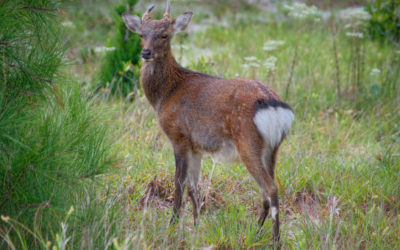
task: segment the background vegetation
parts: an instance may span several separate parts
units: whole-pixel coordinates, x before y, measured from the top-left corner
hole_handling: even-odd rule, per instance
[[[140,50],[140,40],[139,36],[128,31],[122,19],[122,14],[128,12],[141,16],[141,12],[133,12],[134,5],[137,3],[137,0],[131,0],[127,1],[123,1],[115,8],[115,12],[112,15],[114,22],[114,27],[115,33],[111,35],[111,39],[107,42],[106,53],[102,61],[103,61],[102,67],[100,71],[100,82],[103,87],[111,90],[112,94],[119,94],[125,96],[133,91],[137,92],[139,86],[138,82],[139,76],[138,70],[132,70],[133,68],[137,69],[137,65],[139,61]]]
[[[159,129],[154,113],[139,89],[131,89],[122,96],[108,84],[96,89],[103,65],[109,61],[108,41],[119,38],[123,32],[114,11],[120,0],[82,1],[61,5],[56,1],[38,1],[0,1],[0,60],[1,74],[0,151],[1,203],[0,248],[24,249],[39,248],[113,248],[117,249],[146,248],[264,248],[272,245],[271,223],[268,219],[260,232],[256,222],[261,210],[261,194],[242,164],[226,165],[205,158],[200,186],[204,203],[199,228],[193,228],[190,202],[186,202],[182,220],[175,228],[168,227],[173,199],[174,160],[171,148]],[[276,178],[280,191],[283,248],[291,249],[326,248],[400,249],[400,142],[400,50],[398,36],[399,5],[395,0],[370,2],[360,1],[307,1],[307,5],[277,1],[236,1],[172,1],[172,12],[174,16],[189,9],[194,11],[195,16],[187,32],[179,35],[173,40],[173,50],[177,60],[191,69],[228,78],[245,77],[263,81],[274,89],[294,108],[296,119],[291,133],[282,147],[278,160]],[[137,76],[139,63],[123,67],[123,72]],[[164,2],[157,1],[154,17],[160,17],[164,8]],[[139,0],[134,9],[144,11],[149,2]],[[61,11],[39,11],[22,7],[38,6]],[[137,80],[133,76],[128,84],[135,84]]]

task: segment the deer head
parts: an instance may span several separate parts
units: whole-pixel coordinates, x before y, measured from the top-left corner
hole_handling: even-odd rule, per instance
[[[151,10],[156,6],[151,5],[140,19],[137,15],[123,14],[123,19],[128,29],[133,32],[138,33],[141,38],[142,51],[141,55],[144,61],[148,62],[156,60],[164,60],[169,54],[171,50],[170,42],[173,35],[185,29],[188,25],[191,19],[193,12],[186,12],[174,19],[170,16],[170,3],[167,1],[166,11],[161,20],[153,20],[150,14]]]

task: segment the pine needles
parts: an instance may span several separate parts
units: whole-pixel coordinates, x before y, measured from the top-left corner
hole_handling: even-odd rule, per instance
[[[58,72],[63,59],[64,49],[59,21],[59,15],[60,1],[38,1],[4,1],[0,6],[0,123],[0,214],[17,220],[28,228],[40,221],[40,230],[44,238],[51,234],[56,224],[54,218],[62,217],[71,205],[78,191],[82,191],[83,186],[77,183],[85,183],[87,179],[102,173],[108,165],[109,154],[107,129],[101,113],[94,108],[93,102],[89,102],[86,96],[77,84],[64,79],[62,84]],[[1,223],[3,237],[13,239],[20,236],[20,243],[28,248],[35,246],[37,242],[28,234],[19,235],[9,230],[7,225]],[[0,242],[0,248],[5,247],[4,242]]]

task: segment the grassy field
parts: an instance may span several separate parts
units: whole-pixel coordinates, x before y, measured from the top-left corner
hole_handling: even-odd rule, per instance
[[[400,249],[400,48],[392,44],[346,36],[345,23],[337,10],[331,11],[336,17],[334,33],[331,18],[316,20],[296,20],[278,5],[276,11],[251,10],[240,14],[227,12],[222,19],[214,18],[213,8],[196,10],[192,29],[174,39],[173,48],[176,59],[191,69],[228,78],[252,78],[267,83],[293,107],[296,118],[290,134],[282,145],[276,167],[276,182],[279,188],[282,248],[287,249]],[[186,196],[180,222],[174,228],[168,225],[172,214],[174,162],[172,150],[166,138],[160,130],[154,113],[144,96],[139,94],[133,101],[111,96],[105,91],[94,98],[96,110],[102,110],[101,120],[110,128],[108,137],[115,138],[109,146],[117,154],[108,173],[82,184],[82,190],[68,213],[59,219],[60,228],[47,236],[41,234],[39,229],[32,230],[37,240],[36,246],[40,248],[100,248],[130,249],[159,248],[163,249],[216,247],[223,249],[272,247],[272,224],[268,219],[260,231],[256,221],[261,212],[261,194],[243,164],[220,164],[207,157],[203,162],[200,188],[204,203],[199,226],[194,229],[190,203]],[[102,54],[86,52],[104,44],[112,28],[108,10],[118,1],[105,1],[94,8],[87,2],[68,13],[68,43],[70,47],[67,56],[71,63],[64,70],[81,79],[80,89],[85,90],[95,80]],[[6,219],[15,231],[25,234],[26,230],[13,219]],[[24,240],[7,243],[9,247],[24,248]],[[174,16],[184,9],[182,2],[171,9]],[[281,41],[276,47],[263,49],[270,40]],[[357,57],[357,48],[363,56]],[[142,1],[139,6],[148,4]]]

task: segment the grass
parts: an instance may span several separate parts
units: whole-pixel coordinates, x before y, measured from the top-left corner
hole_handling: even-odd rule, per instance
[[[276,181],[279,187],[282,245],[284,249],[339,248],[400,249],[400,190],[397,185],[400,181],[400,150],[399,73],[399,59],[398,49],[389,44],[382,44],[366,39],[362,41],[365,51],[362,88],[354,89],[349,66],[351,42],[344,34],[343,24],[338,22],[337,46],[342,92],[341,97],[336,94],[336,69],[329,21],[314,23],[299,23],[292,20],[280,21],[277,14],[267,12],[269,23],[253,18],[236,20],[227,16],[228,27],[214,26],[176,38],[172,44],[183,45],[183,49],[175,49],[175,56],[183,61],[192,69],[229,78],[248,77],[268,83],[281,97],[285,95],[288,79],[292,76],[287,101],[294,109],[296,117],[291,133],[282,145],[277,164]],[[261,196],[257,187],[242,164],[216,164],[210,159],[204,159],[200,188],[205,203],[199,226],[194,228],[189,199],[185,199],[183,215],[176,227],[169,227],[169,220],[172,214],[174,161],[172,150],[168,141],[159,129],[154,112],[142,94],[132,102],[112,97],[107,92],[95,97],[96,108],[105,112],[109,134],[115,141],[109,146],[119,154],[112,170],[84,183],[73,204],[74,212],[57,220],[65,225],[43,239],[39,245],[44,248],[48,245],[71,248],[105,248],[126,249],[159,248],[198,248],[210,246],[226,249],[272,247],[272,224],[268,219],[262,230],[258,232],[257,217],[261,212]],[[272,55],[277,58],[276,69],[269,73],[263,67],[244,69],[245,57],[255,56],[262,62]],[[98,58],[93,58],[84,64],[87,79],[95,79]],[[281,40],[286,42],[278,49],[271,52],[262,51],[263,43],[269,40]],[[7,223],[23,235],[27,231],[10,219]],[[370,75],[373,68],[381,69],[379,75]],[[297,58],[293,61],[296,45],[298,45]],[[74,36],[79,40],[79,33],[75,31]],[[40,229],[33,232],[40,235]],[[12,243],[18,245],[18,239]]]

